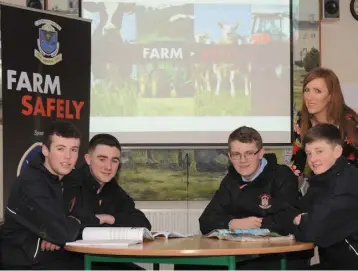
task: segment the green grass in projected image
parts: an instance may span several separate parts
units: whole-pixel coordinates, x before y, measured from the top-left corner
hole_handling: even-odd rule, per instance
[[[250,115],[251,111],[251,95],[246,96],[243,94],[244,90],[238,92],[242,94],[236,94],[233,98],[228,91],[216,95],[212,92],[199,92],[196,96],[196,108],[195,116],[241,116]]]
[[[138,98],[138,108],[137,115],[140,116],[191,116],[195,115],[195,100],[192,98]]]
[[[125,84],[121,87],[116,86],[106,83],[101,83],[91,88],[91,116],[136,116],[138,111],[138,104],[137,92],[136,88],[129,84]]]
[[[196,95],[195,98],[162,98],[158,99],[154,98],[138,98],[138,115],[141,116],[222,116],[249,115],[251,110],[251,103],[250,96],[232,97],[228,94],[224,93],[216,96],[213,92],[201,92]]]
[[[216,96],[214,92],[205,91],[199,92],[193,97],[170,97],[166,98],[146,97],[140,97],[136,88],[133,84],[121,84],[121,87],[108,83],[99,83],[91,89],[91,116],[241,116],[250,115],[251,109],[251,95],[245,96],[243,90],[238,92],[233,98],[228,91],[224,91]]]

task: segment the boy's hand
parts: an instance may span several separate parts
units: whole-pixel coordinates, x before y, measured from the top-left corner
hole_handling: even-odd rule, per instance
[[[104,214],[97,214],[96,216],[100,221],[101,226],[103,224],[108,224],[113,225],[115,223],[115,219],[112,215]]]
[[[59,250],[60,248],[60,246],[55,245],[45,240],[42,240],[41,245],[41,250],[44,251],[50,251]]]
[[[299,225],[301,221],[302,215],[305,215],[307,213],[301,213],[300,215],[296,216],[294,220],[293,219],[293,223],[296,225]]]
[[[293,222],[295,225],[299,225],[301,220],[301,216],[303,215],[299,214],[301,215],[296,216],[293,221]]]
[[[256,217],[247,217],[249,218],[237,219],[233,219],[229,224],[229,226],[230,230],[241,229],[245,229],[260,228],[262,224],[262,218]]]

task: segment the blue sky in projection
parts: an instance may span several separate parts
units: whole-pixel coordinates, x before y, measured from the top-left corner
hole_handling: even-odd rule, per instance
[[[229,24],[234,25],[239,23],[239,25],[236,32],[242,36],[246,36],[250,34],[251,28],[251,5],[223,4],[196,4],[194,7],[194,14],[195,18],[194,27],[194,32],[197,34],[208,34],[214,42],[218,42],[222,33],[221,29],[218,24],[220,22],[224,24]]]

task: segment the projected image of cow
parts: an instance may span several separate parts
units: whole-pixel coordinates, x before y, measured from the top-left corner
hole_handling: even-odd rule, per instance
[[[211,4],[196,4],[194,10],[194,34],[197,50],[196,62],[193,66],[193,71],[195,90],[197,94],[197,115],[211,115],[214,113],[229,115],[246,115],[250,113],[250,103],[251,87],[249,74],[250,68],[250,60],[243,52],[248,37],[250,33],[251,17],[251,5]]]
[[[136,111],[136,104],[135,99],[136,95],[135,66],[135,44],[137,39],[135,5],[134,3],[109,2],[83,2],[83,9],[84,17],[92,20],[92,84],[91,99],[93,102],[91,108],[91,115],[116,115],[121,114],[133,115]],[[124,107],[117,103],[125,99],[127,106]]]
[[[194,12],[192,4],[153,4],[149,0],[147,5],[141,2],[137,4],[137,10],[138,42],[146,44],[150,43],[163,41],[165,42],[172,41],[187,42],[192,39],[193,19]]]

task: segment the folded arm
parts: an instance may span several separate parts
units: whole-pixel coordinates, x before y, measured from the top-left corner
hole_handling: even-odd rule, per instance
[[[319,204],[314,205],[311,211],[306,214],[301,216],[301,220],[298,226],[295,227],[295,233],[296,239],[300,241],[313,242],[321,247],[327,247],[343,240],[353,233],[357,231],[358,223],[358,200],[357,195],[345,193],[343,194],[336,194],[326,201]]]
[[[6,208],[6,214],[24,227],[31,231],[42,239],[57,245],[64,245],[66,242],[73,241],[77,238],[80,228],[80,220],[74,217],[66,216],[63,206],[62,201],[55,198],[41,187],[37,182],[29,182],[20,188],[18,199],[9,200],[8,206]]]

